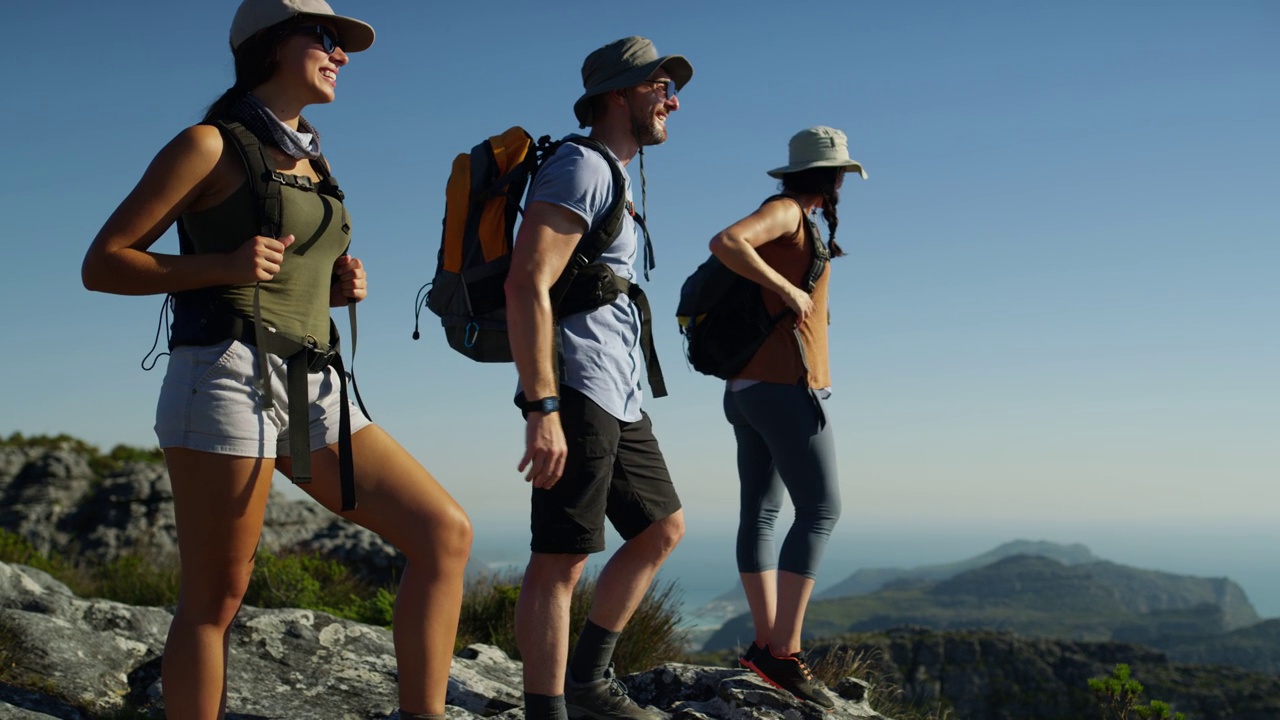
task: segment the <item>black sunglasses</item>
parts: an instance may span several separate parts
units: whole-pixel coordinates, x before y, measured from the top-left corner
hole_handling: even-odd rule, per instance
[[[315,37],[319,42],[326,53],[331,55],[340,45],[336,31],[324,25],[318,24],[314,25],[302,25],[291,27],[286,31],[285,35],[306,35]]]
[[[675,81],[670,79],[664,79],[662,80],[648,80],[647,82],[653,83],[656,86],[655,89],[662,88],[663,90],[664,98],[669,100],[676,97],[677,93],[677,87]]]

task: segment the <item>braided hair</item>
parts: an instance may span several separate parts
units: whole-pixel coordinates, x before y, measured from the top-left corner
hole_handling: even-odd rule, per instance
[[[829,231],[828,245],[831,257],[838,257],[846,254],[835,240],[838,224],[837,206],[839,199],[839,194],[836,186],[843,170],[843,168],[817,167],[783,175],[781,182],[782,191],[790,194],[801,195],[820,195],[822,199],[822,214]]]

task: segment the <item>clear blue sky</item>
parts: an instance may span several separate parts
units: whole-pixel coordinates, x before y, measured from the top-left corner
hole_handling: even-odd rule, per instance
[[[432,315],[424,318],[424,340],[411,341],[413,294],[434,272],[446,176],[452,155],[513,124],[556,136],[570,131],[584,54],[619,36],[644,33],[664,52],[686,54],[697,70],[669,124],[670,141],[647,155],[648,204],[659,264],[649,289],[672,397],[647,403],[694,525],[731,518],[737,508],[732,439],[720,411],[720,384],[685,369],[673,314],[679,283],[705,257],[710,236],[751,209],[775,187],[763,171],[785,163],[788,136],[815,123],[843,128],[871,179],[846,184],[839,235],[851,255],[836,262],[832,298],[833,420],[838,439],[847,528],[893,524],[996,528],[1107,525],[1269,527],[1280,504],[1280,175],[1280,6],[1266,1],[1018,3],[550,3],[336,2],[337,9],[369,21],[378,42],[341,72],[336,103],[310,109],[354,217],[354,252],[370,268],[371,296],[362,306],[358,378],[373,416],[441,478],[480,523],[524,523],[526,490],[514,469],[522,449],[522,422],[510,402],[513,368],[473,365],[447,348]],[[79,261],[93,236],[157,150],[232,82],[226,35],[235,4],[132,0],[126,3],[22,3],[9,8],[2,52],[8,74],[0,115],[0,217],[6,219],[2,433],[71,433],[101,445],[154,445],[151,424],[161,374],[137,368],[154,332],[160,300],[90,294],[79,285]],[[176,249],[172,232],[156,248]]]

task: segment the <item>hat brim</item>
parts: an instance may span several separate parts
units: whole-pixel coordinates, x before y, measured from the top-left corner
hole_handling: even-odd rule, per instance
[[[307,13],[303,17],[313,17],[325,20],[332,23],[338,34],[340,46],[344,52],[349,53],[361,52],[371,47],[375,39],[375,31],[370,25],[362,21],[345,16]]]
[[[665,69],[675,83],[677,91],[681,90],[693,76],[693,67],[683,55],[667,55],[634,68],[609,81],[587,91],[575,102],[573,109],[581,127],[585,127],[591,124],[590,109],[590,98],[615,90],[631,87],[644,82],[660,68]]]
[[[793,164],[767,171],[768,175],[775,178],[781,178],[785,175],[820,167],[830,167],[843,168],[850,172],[858,173],[863,179],[867,179],[867,173],[859,162],[851,160],[841,160],[835,159]]]

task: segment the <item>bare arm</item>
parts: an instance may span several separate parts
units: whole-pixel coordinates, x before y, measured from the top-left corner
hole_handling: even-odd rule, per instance
[[[798,320],[803,321],[813,310],[812,300],[804,290],[795,286],[762,259],[756,249],[769,242],[793,234],[803,219],[800,210],[792,201],[776,200],[767,203],[751,214],[717,234],[710,243],[710,251],[730,270],[778,294],[797,315]]]
[[[284,248],[293,241],[291,235],[279,240],[259,237],[250,239],[233,253],[186,256],[148,252],[151,245],[188,209],[200,209],[221,184],[243,178],[243,170],[236,167],[237,158],[224,157],[223,139],[216,127],[196,126],[182,132],[159,152],[135,187],[106,222],[88,249],[82,265],[82,281],[87,289],[125,295],[159,294],[218,285],[248,283],[270,279],[278,272]]]
[[[514,246],[510,271],[505,284],[509,340],[526,400],[559,395],[559,389],[554,357],[554,320],[549,290],[565,268],[586,228],[583,219],[567,209],[547,203],[534,202],[527,209]],[[526,452],[518,469],[530,468],[526,478],[537,487],[551,487],[561,476],[567,451],[558,414],[530,413],[526,431]]]

